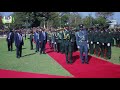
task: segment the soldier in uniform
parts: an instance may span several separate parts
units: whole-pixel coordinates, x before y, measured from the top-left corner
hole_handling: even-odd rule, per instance
[[[62,55],[64,52],[65,54],[65,50],[64,41],[64,36],[65,30],[60,32],[61,36],[61,44],[60,45]]]
[[[100,50],[101,48],[100,53],[101,57],[103,58],[105,54],[105,43],[106,45],[105,41],[106,43],[105,39],[106,40],[104,28],[103,30],[102,28],[99,34],[100,34],[100,41],[99,39],[100,46]]]
[[[62,39],[60,31],[58,31],[57,34],[58,41],[57,44],[57,49],[58,51],[57,52],[59,53],[61,49],[60,47],[61,45],[61,39]]]
[[[52,38],[53,36],[53,48],[56,53],[57,50],[57,42],[56,44],[57,40],[57,38],[56,29],[53,33]]]
[[[54,49],[54,31],[52,31],[51,36],[51,49]]]
[[[93,40],[94,42],[94,37],[93,32],[94,34],[93,29],[92,27],[89,31],[88,38],[89,48],[89,52],[90,54],[94,54],[94,45]]]
[[[71,37],[70,33],[69,26],[65,26],[64,37],[63,35],[65,49],[66,62],[71,64],[72,62],[72,50],[71,41]]]
[[[80,30],[77,34],[76,32],[76,40],[77,46],[80,51],[80,57],[82,64],[84,63],[88,64],[88,48],[87,44],[88,36],[87,32],[84,26],[82,25],[80,25]],[[83,57],[83,52],[85,52],[85,60]]]
[[[57,31],[55,29],[54,39],[55,37],[54,47],[54,51],[58,52],[58,40]]]
[[[95,43],[94,54],[97,56],[101,55],[100,54],[100,41],[99,43],[100,39],[99,28],[97,26],[94,30],[94,45]]]
[[[71,34],[71,40],[72,52],[75,52],[77,50],[76,47],[76,41],[75,32],[73,31],[72,30],[70,36]]]
[[[113,37],[112,40],[111,46],[114,46],[114,29],[112,29],[111,32],[111,36]]]
[[[110,30],[106,32],[106,59],[111,59],[111,47],[113,36],[112,38],[112,33],[110,31]]]
[[[116,29],[115,34],[116,46],[117,48],[118,46],[119,38],[119,34],[118,29]]]
[[[52,35],[51,29],[50,29],[47,35],[48,35],[48,39],[50,48],[51,48],[51,33]]]
[[[119,32],[118,36],[119,38],[118,37],[119,41],[118,39],[118,45],[120,49],[120,28],[119,30],[118,34]]]

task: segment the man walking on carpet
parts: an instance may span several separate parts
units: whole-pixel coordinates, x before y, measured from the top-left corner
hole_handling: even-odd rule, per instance
[[[76,42],[77,46],[80,51],[80,58],[82,62],[83,65],[85,63],[88,64],[88,48],[87,44],[88,36],[87,32],[84,26],[82,25],[78,26],[80,27],[80,31],[76,33]],[[85,58],[84,60],[83,53],[84,51],[85,53]]]
[[[39,35],[39,40],[41,44],[41,48],[40,53],[41,55],[43,51],[43,54],[45,54],[45,46],[47,42],[47,32],[46,34],[45,29],[42,28],[42,31]]]

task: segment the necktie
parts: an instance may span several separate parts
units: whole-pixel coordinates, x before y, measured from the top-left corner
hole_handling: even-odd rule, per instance
[[[21,43],[22,40],[22,36],[18,33],[19,39]]]
[[[38,40],[39,38],[39,34],[37,32]]]
[[[8,39],[10,39],[11,33],[9,33],[9,35]]]
[[[45,32],[43,32],[44,39],[45,41]]]

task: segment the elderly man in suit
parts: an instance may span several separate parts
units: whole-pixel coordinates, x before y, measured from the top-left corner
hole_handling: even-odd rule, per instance
[[[40,48],[39,43],[39,33],[37,28],[35,29],[36,31],[34,33],[34,40],[36,44],[36,51],[34,52],[38,52],[39,50],[39,46]]]
[[[41,47],[40,54],[43,52],[44,55],[45,53],[45,46],[47,42],[47,31],[46,33],[44,28],[42,28],[42,31],[39,35],[39,42],[41,43]]]
[[[19,58],[22,56],[22,45],[24,45],[23,39],[22,35],[21,30],[17,30],[15,34],[15,40],[16,52],[16,57]]]

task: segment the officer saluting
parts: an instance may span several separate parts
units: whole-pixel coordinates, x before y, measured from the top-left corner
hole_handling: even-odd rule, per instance
[[[76,33],[76,40],[77,46],[80,51],[80,57],[83,65],[83,63],[89,64],[88,63],[88,48],[87,44],[88,36],[87,32],[84,26],[82,25],[80,25],[80,31]],[[83,57],[83,50],[84,48],[85,56],[85,60]]]

